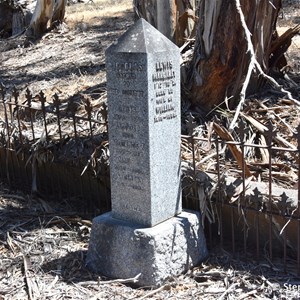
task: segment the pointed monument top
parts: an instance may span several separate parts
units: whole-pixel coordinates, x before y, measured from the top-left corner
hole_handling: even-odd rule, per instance
[[[155,53],[159,52],[172,51],[172,49],[178,52],[178,47],[148,22],[142,18],[141,18],[131,27],[115,42],[106,50],[106,54],[118,52],[135,53]]]

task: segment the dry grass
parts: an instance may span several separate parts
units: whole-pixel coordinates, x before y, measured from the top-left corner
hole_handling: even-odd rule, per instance
[[[128,11],[133,10],[132,1],[126,0],[117,1],[113,0],[108,1],[102,0],[94,0],[87,3],[82,3],[74,5],[68,6],[66,12],[66,23],[70,29],[74,29],[84,26],[89,27],[96,24],[100,26],[104,18],[121,16],[124,12]]]
[[[152,290],[141,288],[137,289],[125,284],[120,280],[111,280],[90,272],[84,264],[90,236],[91,224],[90,217],[81,213],[82,209],[74,202],[67,200],[59,202],[47,202],[39,198],[34,198],[21,192],[8,190],[6,186],[0,184],[0,299],[12,300],[35,299],[53,300],[68,299],[112,299],[116,300],[135,299],[161,300],[166,299],[172,300],[183,299],[266,299],[299,299],[299,291],[291,288],[287,289],[287,284],[297,284],[297,275],[283,273],[267,262],[261,261],[260,264],[250,258],[246,261],[244,257],[235,258],[225,251],[214,249],[206,262],[185,274],[172,279],[160,288]]]
[[[132,0],[122,0],[115,4],[111,1],[95,0],[93,2],[84,4],[75,4],[67,7],[66,18],[66,25],[45,34],[41,40],[27,48],[19,48],[2,52],[2,61],[0,65],[1,82],[9,89],[15,86],[25,91],[27,87],[35,94],[43,90],[47,98],[51,98],[54,93],[58,93],[62,100],[84,93],[89,95],[94,99],[99,99],[105,89],[106,76],[105,69],[105,57],[104,52],[124,31],[132,25],[133,21]]]

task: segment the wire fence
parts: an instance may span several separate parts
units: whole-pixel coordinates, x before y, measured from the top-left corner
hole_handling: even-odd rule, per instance
[[[10,94],[4,86],[0,86],[0,154],[1,166],[0,177],[12,187],[21,187],[29,191],[33,194],[41,194],[48,198],[79,198],[86,202],[86,208],[99,213],[110,209],[108,157],[107,111],[105,102],[95,101],[83,96],[78,100],[70,99],[65,102],[56,94],[48,100],[43,92],[33,96],[28,89],[22,94],[14,88]]]
[[[270,123],[264,127],[264,143],[246,139],[247,128],[242,121],[238,127],[238,139],[232,138],[216,123],[207,137],[191,134],[182,136],[182,171],[183,203],[185,208],[201,210],[209,247],[219,246],[231,251],[233,255],[242,252],[247,256],[258,260],[266,259],[286,270],[296,268],[296,272],[300,274],[300,210],[299,179],[300,126],[294,134],[293,144],[288,147],[278,146],[273,142],[281,139],[278,130]],[[50,98],[45,96],[43,92],[33,96],[28,89],[23,94],[15,89],[10,93],[0,85],[0,178],[12,187],[22,188],[34,194],[42,194],[45,198],[66,199],[74,199],[86,203],[86,209],[97,215],[110,209],[109,156],[107,126],[107,110],[105,101],[95,101],[84,96],[79,99],[64,101],[56,94]],[[277,157],[284,157],[285,161],[279,161]]]
[[[292,270],[300,275],[300,209],[299,180],[300,126],[294,136],[295,144],[290,147],[276,147],[274,141],[280,137],[277,129],[270,122],[264,134],[266,143],[247,143],[245,136],[246,129],[242,121],[238,127],[240,142],[225,138],[220,132],[219,126],[214,126],[215,134],[210,139],[191,136],[182,136],[183,144],[189,146],[191,162],[186,164],[190,172],[185,172],[187,179],[182,193],[186,199],[186,204],[202,211],[206,228],[208,245],[212,248],[218,246],[228,250],[234,255],[242,252],[245,256],[258,261],[265,259],[271,263],[277,265],[285,270]],[[254,161],[250,152],[256,152],[263,153],[264,157]],[[279,161],[278,156],[287,158],[284,162]],[[209,154],[207,148],[208,143],[213,151]],[[210,155],[210,162],[205,162]]]

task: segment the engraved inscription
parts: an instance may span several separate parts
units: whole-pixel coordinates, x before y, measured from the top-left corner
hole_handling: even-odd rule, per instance
[[[175,72],[173,69],[172,62],[168,61],[169,62],[157,62],[155,65],[155,72],[152,76],[152,78],[153,82],[160,81],[167,81],[175,78]]]
[[[156,62],[154,72],[152,75],[152,83],[154,88],[155,94],[155,98],[151,99],[153,103],[154,107],[154,121],[155,123],[173,119],[177,117],[176,107],[175,107],[173,99],[174,89],[176,85],[176,77],[174,69],[171,61],[160,61]]]
[[[119,85],[109,90],[112,95],[120,97],[120,101],[115,104],[114,109],[114,120],[115,118],[114,129],[117,137],[118,137],[114,144],[114,148],[117,153],[115,157],[116,164],[115,169],[119,173],[115,178],[118,185],[125,187],[123,188],[134,190],[138,192],[143,191],[145,188],[144,180],[145,176],[143,169],[138,167],[142,164],[143,158],[143,154],[145,150],[145,145],[141,142],[142,140],[139,136],[143,120],[141,113],[136,104],[146,94],[143,90],[136,88],[138,87],[137,82],[132,83],[128,82],[132,79],[140,80],[140,72],[144,72],[145,68],[143,64],[133,62],[125,63],[116,62],[110,65],[110,66],[115,74],[114,78],[120,78]]]
[[[136,62],[117,62],[113,63],[109,63],[111,64],[109,65],[112,69],[113,73],[114,71],[116,75],[116,78],[118,78],[122,80],[134,80],[138,78],[138,73],[144,71],[145,68],[143,64]]]
[[[135,90],[122,90],[122,94],[125,95],[135,97],[143,97],[144,93],[143,91]]]

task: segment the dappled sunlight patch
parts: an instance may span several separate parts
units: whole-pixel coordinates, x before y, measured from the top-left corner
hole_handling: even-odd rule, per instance
[[[109,4],[103,0],[96,0],[91,2],[85,3],[81,3],[73,5],[67,7],[66,12],[66,23],[70,29],[78,29],[86,27],[86,29],[93,26],[102,24],[104,19],[116,17],[122,17],[125,13],[129,11],[133,11],[132,2],[127,0],[119,1],[114,4]],[[108,1],[109,2],[113,3],[113,1]]]

